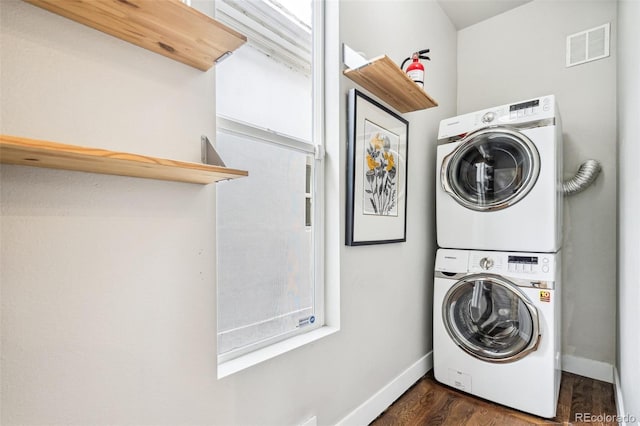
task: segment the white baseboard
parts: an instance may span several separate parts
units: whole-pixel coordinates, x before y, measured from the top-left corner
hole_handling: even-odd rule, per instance
[[[625,421],[626,412],[624,408],[624,401],[619,374],[616,367],[613,367],[614,379],[615,400],[619,421],[619,426],[626,426],[630,424]]]
[[[336,426],[359,425],[368,425],[384,411],[408,389],[423,376],[433,367],[433,352],[431,351],[408,368],[372,396],[344,418],[338,422]]]
[[[599,361],[578,357],[571,355],[562,355],[562,370],[586,377],[610,383],[614,382],[613,366],[611,364]]]
[[[622,390],[621,382],[619,373],[616,367],[613,367],[614,375],[615,400],[617,411],[617,419],[619,426],[639,426],[640,424],[639,420],[635,416],[631,415],[625,410],[624,401]]]
[[[307,420],[302,424],[299,426],[317,426],[317,416],[313,416]]]

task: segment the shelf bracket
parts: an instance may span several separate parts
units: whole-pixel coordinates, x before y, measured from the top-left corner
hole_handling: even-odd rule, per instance
[[[207,136],[203,135],[201,137],[201,162],[205,164],[223,167],[227,167],[224,162],[215,149],[209,140]]]
[[[227,51],[217,58],[214,62],[217,64],[218,64],[232,55],[234,53],[231,51]]]
[[[347,68],[352,69],[357,69],[370,63],[371,62],[361,55],[360,52],[357,52],[344,43],[342,51],[343,57],[343,63]]]

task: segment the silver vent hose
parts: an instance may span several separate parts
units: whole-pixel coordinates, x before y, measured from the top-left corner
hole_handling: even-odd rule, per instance
[[[576,194],[583,191],[595,181],[601,170],[601,166],[598,161],[590,159],[581,164],[576,174],[572,178],[568,179],[563,182],[563,193],[568,196]]]

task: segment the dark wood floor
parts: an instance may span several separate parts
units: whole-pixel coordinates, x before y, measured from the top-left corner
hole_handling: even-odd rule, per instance
[[[538,424],[569,424],[573,425],[586,424],[575,421],[581,419],[576,417],[576,413],[589,413],[593,416],[609,415],[614,417],[611,422],[600,423],[590,422],[589,426],[604,425],[618,425],[615,421],[616,412],[613,385],[574,374],[563,372],[556,418],[550,420],[537,417],[474,397],[436,382],[431,370],[395,402],[379,417],[370,425],[374,426],[399,425],[427,425],[431,426],[444,425],[465,425],[474,426],[479,425],[514,426]]]

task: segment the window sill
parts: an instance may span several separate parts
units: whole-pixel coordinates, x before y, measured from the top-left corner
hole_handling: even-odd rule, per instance
[[[333,334],[340,330],[338,327],[324,326],[318,329],[286,340],[255,351],[226,362],[218,364],[218,369],[217,378],[221,379],[278,356]]]

